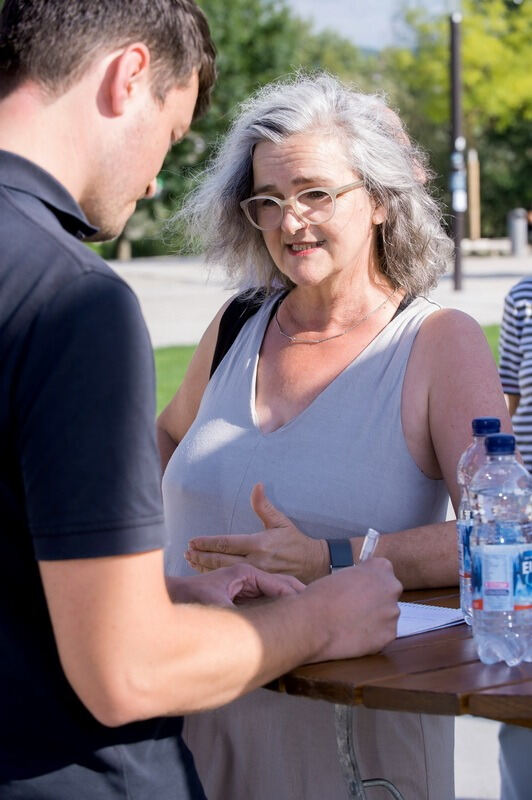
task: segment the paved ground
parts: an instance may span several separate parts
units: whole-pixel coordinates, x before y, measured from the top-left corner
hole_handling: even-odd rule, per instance
[[[500,795],[500,779],[498,767],[498,738],[499,724],[493,721],[466,716],[455,719],[455,784],[456,800],[498,800]]]
[[[197,342],[206,326],[221,305],[232,293],[225,285],[223,275],[219,270],[206,271],[200,260],[188,259],[159,258],[112,265],[131,285],[138,295],[155,347],[177,344],[193,344]],[[473,316],[482,325],[500,323],[504,296],[512,285],[524,276],[532,274],[532,254],[524,257],[498,256],[485,257],[479,256],[465,258],[463,264],[463,291],[454,292],[452,275],[445,276],[431,296],[444,306],[460,308]],[[456,800],[495,800],[499,799],[500,785],[497,762],[498,749],[497,736],[499,724],[486,720],[464,717],[456,720],[455,772],[456,772]]]
[[[218,270],[207,271],[202,262],[194,259],[153,258],[155,259],[138,259],[124,263],[112,262],[111,266],[130,284],[139,297],[144,315],[155,347],[179,344],[196,344],[210,321],[224,302],[233,292],[225,288],[224,275]]]

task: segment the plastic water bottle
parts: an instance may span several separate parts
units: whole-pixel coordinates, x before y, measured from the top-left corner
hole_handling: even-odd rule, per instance
[[[500,432],[500,419],[492,417],[473,418],[472,425],[473,441],[462,454],[457,467],[457,479],[461,492],[461,497],[457,515],[457,537],[459,568],[461,609],[467,624],[471,625],[472,617],[471,575],[470,536],[473,523],[469,489],[471,481],[474,475],[486,460],[484,441],[486,435]]]
[[[471,538],[473,614],[473,634],[480,660],[487,664],[504,661],[511,667],[523,661],[532,661],[532,478],[515,457],[515,436],[494,433],[485,438],[487,461],[473,477],[470,487],[470,492],[474,513],[474,523]]]

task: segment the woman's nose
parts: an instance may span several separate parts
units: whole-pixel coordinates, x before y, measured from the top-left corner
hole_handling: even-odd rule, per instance
[[[281,222],[281,229],[291,234],[307,226],[306,221],[302,219],[291,205],[284,207]]]

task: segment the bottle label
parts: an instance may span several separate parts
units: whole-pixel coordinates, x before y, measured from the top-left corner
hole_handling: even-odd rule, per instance
[[[459,567],[460,577],[467,579],[471,577],[471,562],[470,541],[471,533],[473,525],[471,520],[457,520],[458,547]]]
[[[484,544],[473,546],[471,551],[472,563],[472,577],[473,609],[487,611],[502,611],[507,612],[532,609],[532,547],[529,542],[519,544]]]

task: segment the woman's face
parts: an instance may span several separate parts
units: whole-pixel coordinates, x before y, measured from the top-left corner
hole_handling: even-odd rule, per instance
[[[297,285],[315,286],[337,280],[340,274],[344,280],[360,269],[368,270],[373,251],[374,225],[384,219],[383,210],[376,207],[364,189],[360,187],[339,195],[336,200],[336,211],[330,220],[321,224],[314,224],[303,221],[289,207],[285,209],[281,225],[276,229],[263,232],[264,242],[276,266]],[[336,188],[356,181],[360,177],[354,174],[347,161],[342,143],[338,138],[315,133],[293,135],[281,144],[262,142],[255,147],[253,162],[253,194],[264,194],[286,199],[305,189],[316,187]]]

